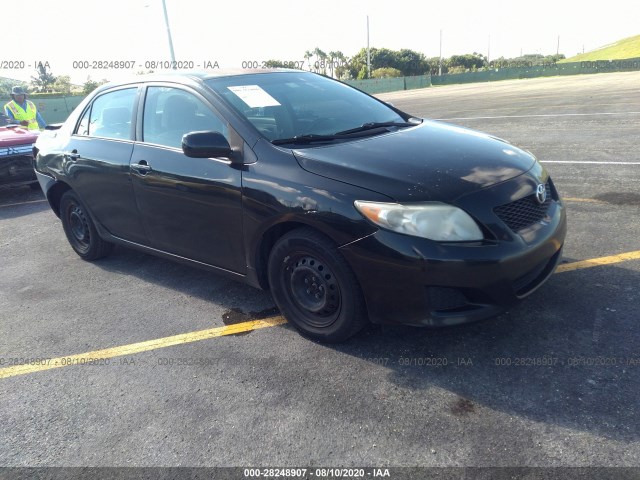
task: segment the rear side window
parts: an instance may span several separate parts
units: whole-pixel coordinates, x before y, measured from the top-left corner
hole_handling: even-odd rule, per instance
[[[84,113],[76,131],[76,135],[90,136],[124,140],[132,140],[131,124],[133,107],[135,103],[137,88],[129,88],[106,93],[96,98],[89,109]]]

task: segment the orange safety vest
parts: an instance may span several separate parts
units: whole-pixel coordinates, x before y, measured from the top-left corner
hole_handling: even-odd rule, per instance
[[[35,105],[30,101],[26,100],[27,106],[26,112],[19,104],[12,100],[6,104],[5,108],[11,111],[16,121],[20,122],[25,120],[29,123],[27,127],[30,130],[38,130],[39,126],[36,118],[37,112]]]

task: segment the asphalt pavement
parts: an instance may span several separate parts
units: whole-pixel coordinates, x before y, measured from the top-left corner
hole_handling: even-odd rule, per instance
[[[321,345],[305,339],[287,324],[112,357],[95,365],[75,365],[0,378],[0,466],[81,467],[183,466],[432,467],[640,467],[640,313],[640,256],[558,273],[526,301],[497,318],[468,326],[436,330],[405,327],[373,327],[344,345]],[[39,192],[18,188],[0,190],[0,368],[143,342],[278,315],[268,294],[205,272],[118,247],[110,257],[92,264],[80,260],[68,245],[60,224]],[[640,171],[640,72],[546,78],[433,88],[379,95],[404,111],[489,132],[533,152],[544,164],[567,203],[569,231],[564,251],[564,264],[639,251]]]

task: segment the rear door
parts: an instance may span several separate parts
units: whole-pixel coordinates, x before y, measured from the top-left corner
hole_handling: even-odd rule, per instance
[[[83,113],[65,148],[65,167],[67,178],[73,188],[79,195],[96,220],[115,236],[138,243],[147,244],[147,239],[143,226],[140,220],[132,185],[129,165],[133,147],[135,108],[137,104],[138,86],[129,87],[109,90],[96,97]]]
[[[142,141],[135,144],[131,158],[131,173],[138,206],[151,246],[160,250],[235,272],[246,273],[242,236],[241,169],[225,158],[188,158],[181,150],[181,138],[187,132],[211,130],[221,132],[233,147],[239,137],[206,100],[194,91],[174,86],[158,85],[147,86],[145,94],[142,120],[139,130]]]

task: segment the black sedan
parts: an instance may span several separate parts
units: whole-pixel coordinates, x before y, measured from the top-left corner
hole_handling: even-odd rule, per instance
[[[450,325],[487,318],[532,293],[545,282],[559,262],[566,231],[565,209],[547,172],[533,155],[497,138],[453,125],[416,118],[338,81],[303,71],[282,70],[220,74],[188,73],[146,77],[100,87],[79,106],[59,129],[45,130],[36,143],[36,174],[53,211],[58,215],[71,246],[85,261],[105,257],[116,243],[215,271],[269,291],[283,315],[307,336],[324,341],[343,341],[371,322],[431,326]]]

